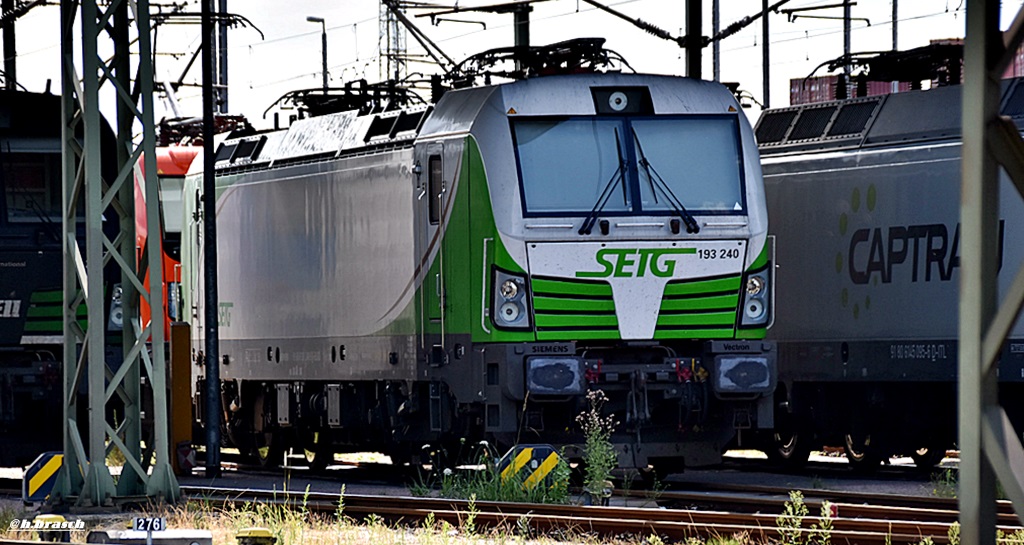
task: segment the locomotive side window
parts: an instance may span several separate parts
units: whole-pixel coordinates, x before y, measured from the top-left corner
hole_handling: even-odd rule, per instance
[[[174,259],[180,261],[181,238],[183,215],[183,195],[184,177],[178,176],[168,176],[159,178],[159,188],[161,215],[164,235],[163,242],[165,252]]]
[[[7,216],[7,220],[12,222],[31,221],[41,221],[45,218],[59,218],[61,209],[60,162],[60,154],[31,154],[16,153],[4,155],[0,167],[2,174]]]
[[[429,186],[428,190],[429,202],[429,220],[431,224],[438,224],[440,219],[440,199],[442,198],[443,184],[443,173],[441,155],[432,155],[429,159]]]

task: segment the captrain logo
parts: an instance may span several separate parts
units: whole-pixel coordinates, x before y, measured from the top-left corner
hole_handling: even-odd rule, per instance
[[[960,265],[960,248],[961,232],[959,223],[948,224],[935,222],[899,223],[899,219],[877,212],[878,192],[874,184],[869,184],[862,200],[860,188],[854,187],[848,201],[840,203],[839,230],[841,247],[836,249],[835,272],[845,278],[840,295],[843,308],[850,308],[855,319],[871,309],[870,291],[889,284],[907,287],[919,283],[947,283],[955,280],[955,273]],[[1001,266],[1005,221],[999,220],[999,265]]]

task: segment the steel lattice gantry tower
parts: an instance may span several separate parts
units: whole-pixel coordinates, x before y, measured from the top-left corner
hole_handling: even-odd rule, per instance
[[[63,140],[64,360],[64,461],[53,499],[82,506],[110,505],[119,498],[146,496],[160,500],[174,501],[180,493],[169,460],[164,331],[158,191],[155,160],[145,160],[146,246],[136,251],[133,169],[140,156],[155,157],[152,50],[148,0],[112,0],[100,6],[96,0],[61,0],[61,36]],[[105,278],[119,278],[123,310],[121,350],[112,350],[108,362],[105,302],[111,295]],[[105,149],[102,135],[101,98],[108,117],[114,115],[115,150]],[[116,447],[127,459],[116,485],[106,462],[107,454]],[[148,326],[139,317],[139,296],[147,298],[155,318]],[[86,305],[87,321],[84,328],[77,319],[79,305]],[[144,437],[143,410],[152,423]],[[133,131],[142,131],[141,145],[133,141]],[[141,406],[147,397],[152,397],[152,407]],[[145,289],[146,272],[153,296]],[[137,43],[137,57],[129,50]],[[153,396],[143,396],[144,389],[151,390]]]
[[[994,545],[996,541],[996,480],[1000,482],[1013,503],[1018,517],[1024,520],[1024,447],[998,401],[997,388],[997,364],[1002,347],[1024,304],[1024,268],[1018,270],[1002,304],[998,304],[997,276],[998,272],[999,168],[1003,169],[1018,192],[1024,195],[1024,145],[1019,130],[1012,121],[999,115],[1001,77],[1024,40],[1024,10],[1020,11],[1006,33],[999,32],[1000,3],[996,0],[970,0],[967,4],[967,26],[964,69],[961,217],[962,228],[960,297],[959,384],[961,464],[959,474],[961,541],[962,545]]]

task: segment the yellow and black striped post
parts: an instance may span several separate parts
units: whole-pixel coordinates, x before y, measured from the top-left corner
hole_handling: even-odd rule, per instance
[[[62,466],[64,455],[60,452],[48,452],[41,454],[28,468],[23,475],[22,498],[25,503],[40,503],[46,501],[57,480],[57,475]]]
[[[518,445],[509,450],[499,461],[499,468],[503,484],[517,476],[526,475],[522,482],[523,489],[532,489],[546,479],[557,465],[560,459],[557,453],[551,445],[544,444],[536,445]]]

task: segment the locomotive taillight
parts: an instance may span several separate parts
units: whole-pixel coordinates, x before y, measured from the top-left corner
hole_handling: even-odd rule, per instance
[[[764,302],[758,299],[751,299],[746,303],[744,310],[744,315],[749,321],[756,322],[761,320],[765,315],[766,308],[765,307]]]

